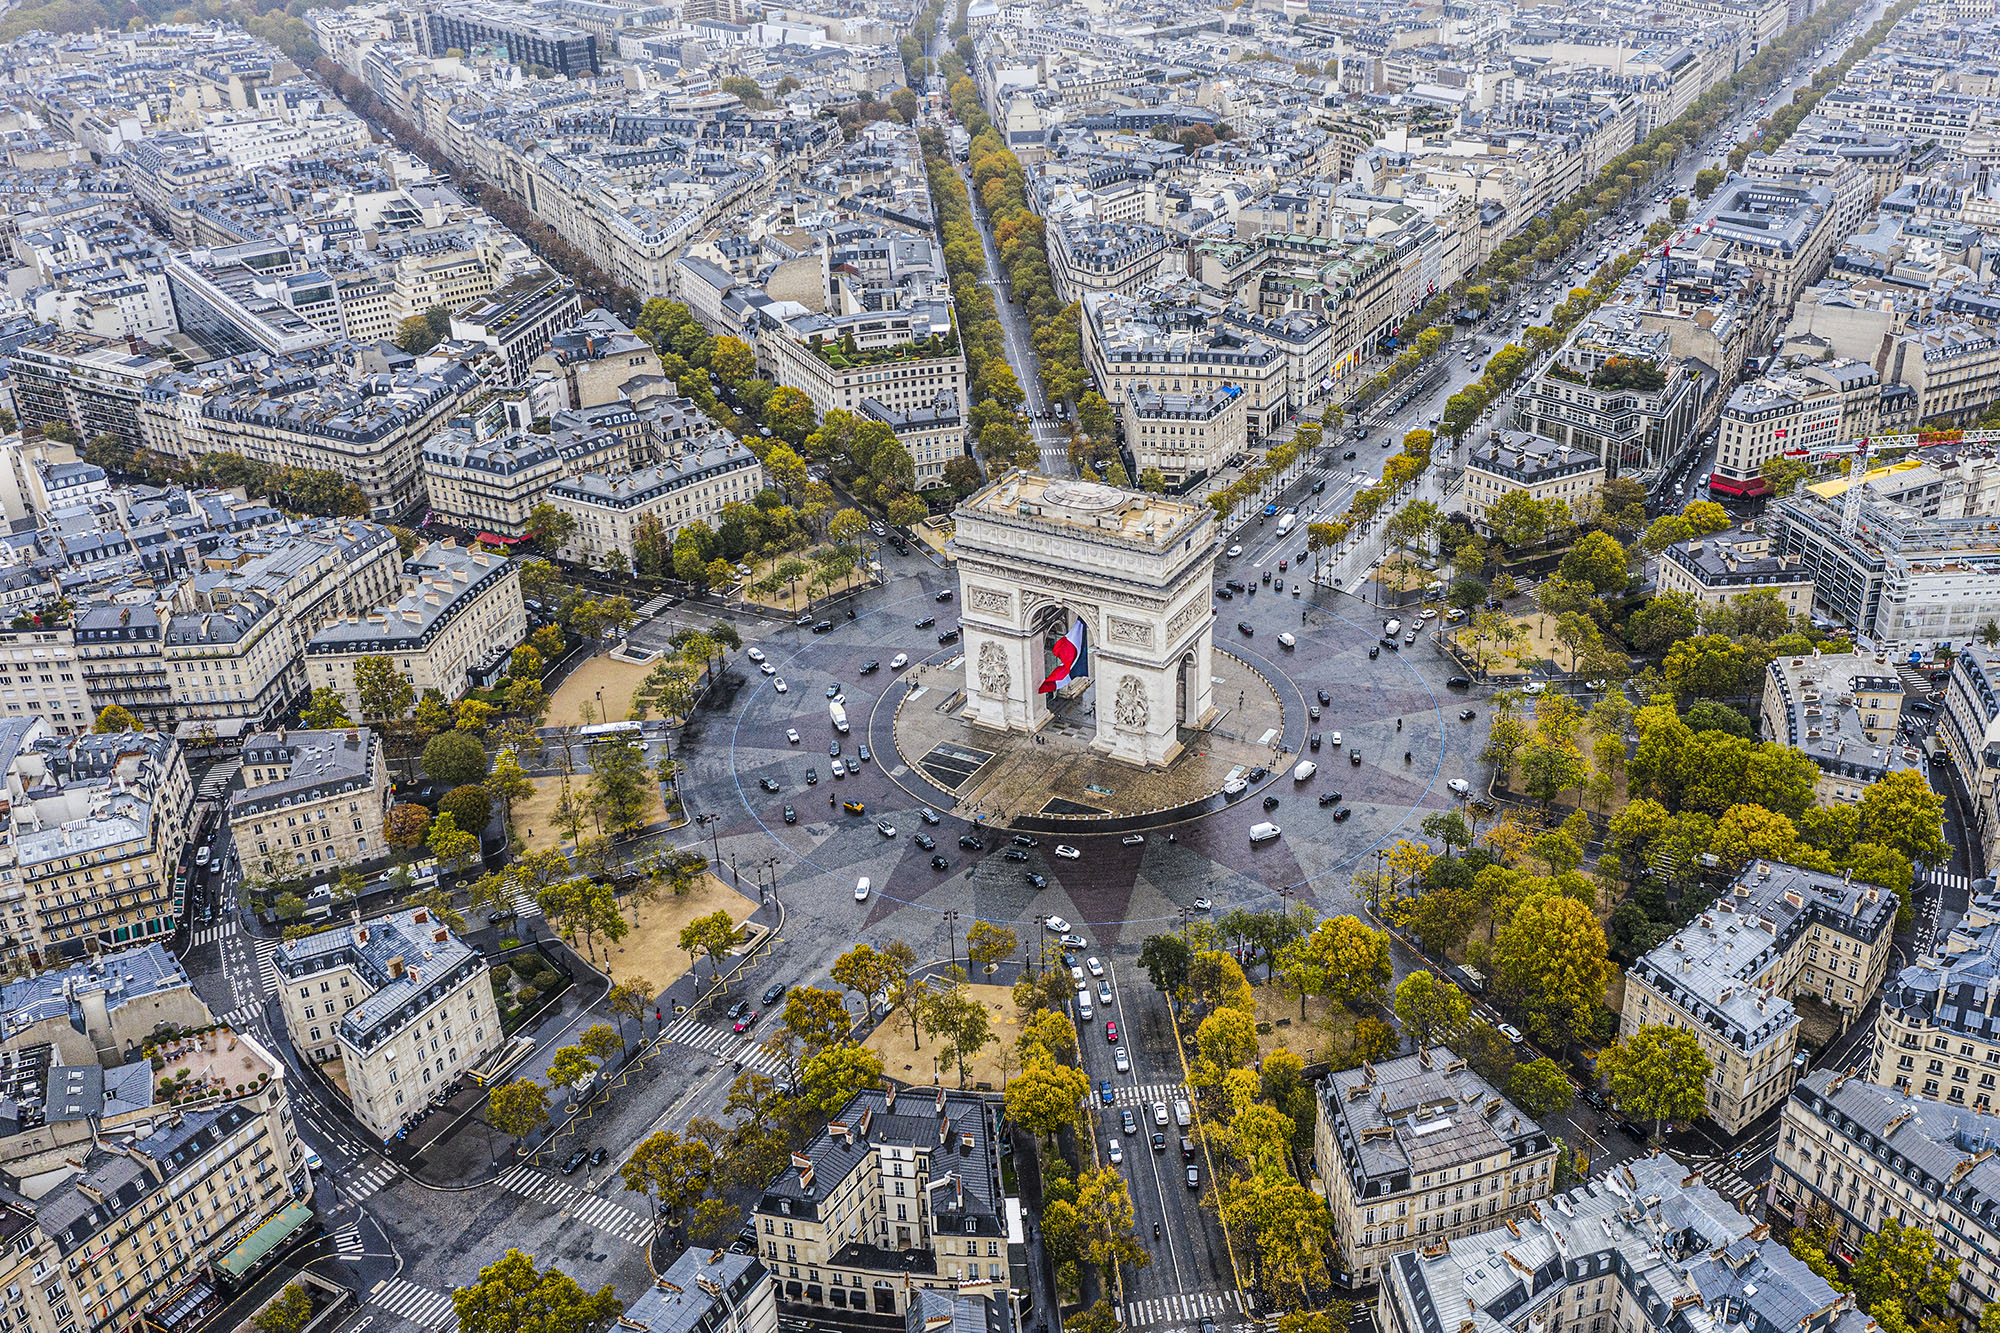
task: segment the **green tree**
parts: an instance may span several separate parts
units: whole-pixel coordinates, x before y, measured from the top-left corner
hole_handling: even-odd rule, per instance
[[[1102,1268],[1115,1264],[1143,1267],[1150,1263],[1151,1256],[1138,1242],[1135,1227],[1135,1211],[1126,1182],[1115,1166],[1106,1166],[1097,1170],[1082,1170],[1076,1178],[1078,1234],[1086,1260]]]
[[[722,960],[734,946],[738,930],[726,910],[719,910],[690,922],[679,932],[678,943],[680,948],[690,956],[691,961],[697,961],[705,955],[710,961],[712,973],[719,978]]]
[[[1177,991],[1187,983],[1192,951],[1186,942],[1175,934],[1161,934],[1148,937],[1143,941],[1138,961],[1157,990],[1167,994]]]
[[[451,816],[459,828],[470,831],[484,830],[492,815],[492,799],[486,788],[478,784],[467,784],[453,789],[440,799],[438,807],[440,814]]]
[[[1621,544],[1607,533],[1593,530],[1580,538],[1562,560],[1559,571],[1563,579],[1588,585],[1600,596],[1623,590],[1629,579],[1627,554]]]
[[[1705,1082],[1713,1066],[1695,1035],[1682,1029],[1664,1025],[1643,1025],[1630,1035],[1607,1046],[1600,1052],[1598,1070],[1607,1079],[1613,1099],[1629,1114],[1653,1121],[1655,1138],[1663,1122],[1671,1119],[1690,1120],[1703,1112]]]
[[[314,1314],[313,1300],[300,1283],[292,1282],[287,1285],[277,1297],[258,1312],[253,1321],[257,1333],[299,1333]]]
[[[441,864],[456,870],[463,870],[480,852],[480,838],[474,833],[461,830],[452,816],[442,812],[432,822],[426,841],[426,846]]]
[[[488,1093],[487,1119],[494,1128],[516,1140],[523,1139],[549,1123],[549,1104],[546,1090],[540,1083],[523,1079],[514,1079]]]
[[[325,730],[343,728],[351,725],[343,696],[335,689],[323,686],[314,689],[301,713],[301,722],[309,729]]]
[[[1589,1031],[1597,1009],[1601,1007],[1610,966],[1603,931],[1588,903],[1550,893],[1526,899],[1497,933],[1492,956],[1496,978],[1505,993],[1517,1005],[1531,1034],[1545,1042],[1568,1045]]]
[[[1916,769],[1897,769],[1863,790],[1860,803],[1859,840],[1882,845],[1919,864],[1933,867],[1944,864],[1950,851],[1942,836],[1943,800]]]
[[[426,807],[413,803],[400,803],[391,807],[385,816],[384,825],[385,841],[393,848],[403,851],[413,851],[424,844],[430,825],[430,812]]]
[[[1440,980],[1427,971],[1418,970],[1411,973],[1394,989],[1394,1007],[1397,1018],[1409,1034],[1415,1047],[1420,1050],[1446,1040],[1464,1025],[1470,1014],[1470,1002],[1460,989],[1448,981]]]
[[[984,921],[975,921],[967,930],[964,944],[967,960],[989,974],[1002,962],[1012,955],[1019,946],[1018,935],[1011,929]]]
[[[364,718],[385,721],[400,720],[408,713],[414,700],[414,689],[409,679],[396,665],[393,659],[384,655],[366,655],[356,659],[353,670],[357,700]]]
[[[92,726],[92,732],[96,734],[108,734],[139,731],[140,727],[130,711],[118,704],[110,704],[98,711]]]
[[[1223,1070],[1243,1067],[1255,1059],[1258,1048],[1254,1014],[1241,1009],[1225,1007],[1215,1011],[1202,1020],[1196,1032],[1197,1047],[1202,1058]]]
[[[1878,1229],[1866,1236],[1850,1274],[1857,1303],[1888,1328],[1898,1316],[1906,1328],[1918,1328],[1928,1312],[1944,1310],[1961,1261],[1942,1252],[1935,1237],[1919,1225],[1904,1225],[1896,1215],[1884,1216]]]
[[[807,1056],[848,1040],[854,1022],[845,1005],[843,993],[816,987],[796,987],[788,992],[780,1022],[784,1030],[798,1040]]]
[[[467,733],[452,730],[441,732],[426,743],[422,752],[421,765],[424,772],[431,780],[455,788],[479,783],[486,776],[488,760],[484,746],[477,738]]]
[[[881,1056],[865,1048],[849,1043],[830,1047],[808,1058],[801,1068],[799,1103],[801,1109],[815,1126],[843,1108],[858,1091],[879,1087],[884,1073]]]
[[[555,1267],[538,1271],[529,1256],[511,1247],[502,1258],[481,1269],[475,1283],[454,1293],[452,1302],[460,1326],[467,1333],[590,1333],[620,1316],[624,1307],[608,1284],[589,1294],[575,1280]]]
[[[630,836],[642,828],[651,809],[653,777],[644,769],[644,747],[637,738],[627,735],[593,745],[590,750],[591,774],[589,788],[602,824],[613,833]]]
[[[716,1166],[713,1150],[702,1141],[662,1130],[641,1141],[618,1169],[626,1190],[644,1195],[656,1206],[649,1211],[657,1217],[661,1207],[674,1214],[683,1213],[708,1192]]]
[[[1049,1062],[1034,1062],[1021,1071],[1006,1085],[1005,1100],[1007,1117],[1015,1124],[1043,1135],[1051,1134],[1078,1121],[1083,1103],[1090,1091],[1089,1078],[1081,1069]]]
[[[1513,1101],[1531,1116],[1539,1119],[1567,1110],[1574,1098],[1574,1088],[1567,1076],[1554,1061],[1545,1056],[1516,1065],[1509,1078],[1506,1090]]]
[[[1706,201],[1724,181],[1723,173],[1711,168],[1703,168],[1694,176],[1693,192],[1696,199]]]

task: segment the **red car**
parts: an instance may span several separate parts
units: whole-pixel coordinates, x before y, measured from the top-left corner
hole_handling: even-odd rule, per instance
[[[734,1023],[734,1032],[739,1033],[747,1032],[756,1023],[759,1017],[759,1012],[753,1009],[748,1012],[739,1016]]]
[[[1105,1031],[1108,1042],[1115,1045],[1119,1039],[1117,1027],[1115,1021],[1107,1021],[1105,1025]]]

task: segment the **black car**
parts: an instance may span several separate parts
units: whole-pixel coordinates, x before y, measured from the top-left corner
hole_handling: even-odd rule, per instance
[[[1464,721],[1469,721],[1474,719],[1477,715],[1476,710],[1470,707],[1467,707],[1460,710],[1458,714],[1459,720]]]
[[[1226,588],[1217,588],[1215,595],[1222,600],[1233,600],[1233,594]]]
[[[589,1166],[593,1169],[603,1165],[608,1158],[608,1150],[600,1146],[591,1150],[588,1159]]]
[[[1473,683],[1469,677],[1461,675],[1457,675],[1449,678],[1446,683],[1448,688],[1457,689],[1469,689]]]
[[[1273,810],[1279,807],[1280,801],[1278,797],[1273,795],[1264,797],[1262,804],[1265,810]]]
[[[759,780],[760,787],[765,791],[775,793],[781,790],[780,784],[776,780],[766,777]]]
[[[830,758],[838,758],[841,754],[841,746],[838,739],[833,739],[829,745],[828,754]]]
[[[862,665],[859,669],[859,674],[864,675],[873,673],[879,669],[880,665],[879,660],[870,660]]]
[[[815,785],[819,779],[816,768],[810,767],[806,770],[805,779],[808,785]]]
[[[1331,700],[1329,692],[1322,688],[1316,690],[1316,697],[1319,704],[1323,706],[1330,706]]]
[[[1032,848],[1039,845],[1038,839],[1030,835],[1022,834],[1015,834],[1011,840],[1015,846]]]
[[[1341,806],[1335,810],[1332,817],[1335,822],[1345,822],[1353,813],[1351,807]]]
[[[796,811],[792,805],[788,804],[783,808],[783,820],[788,825],[795,824],[797,819]]]
[[[1237,627],[1239,631],[1246,636],[1254,636],[1255,630],[1248,622],[1238,622]]]
[[[1246,586],[1242,580],[1232,579],[1227,581],[1225,586],[1234,592],[1241,593],[1247,591]]]
[[[956,629],[951,629],[941,632],[938,636],[938,642],[942,645],[947,645],[958,640],[960,631]]]
[[[957,841],[962,848],[975,851],[983,850],[984,845],[982,840],[974,834],[967,833],[960,835]]]
[[[1358,750],[1350,750],[1350,764],[1357,767],[1362,763],[1362,759]]]
[[[946,858],[940,854],[934,854],[930,859],[930,863],[933,869],[941,872],[949,869],[950,864]]]
[[[1310,739],[1310,747],[1313,751],[1317,751],[1321,748],[1322,740],[1322,733],[1314,732]]]
[[[1318,804],[1323,807],[1338,804],[1342,798],[1341,792],[1326,792],[1319,795]]]
[[[750,1002],[745,999],[739,999],[732,1004],[725,1013],[731,1019],[738,1019],[749,1013],[751,1008]]]
[[[1352,460],[1356,458],[1356,451],[1350,449],[1344,452],[1342,456],[1344,460]]]
[[[1274,580],[1273,590],[1281,592],[1284,590],[1285,582],[1282,578]]]
[[[954,594],[952,590],[946,589],[935,594],[934,600],[941,603],[950,602],[953,598]]]
[[[1151,1135],[1152,1148],[1156,1152],[1163,1153],[1166,1148],[1166,1136],[1164,1132],[1156,1130]]]
[[[816,634],[820,634],[831,631],[834,627],[834,623],[829,620],[820,620],[813,625],[812,632]]]
[[[926,833],[919,831],[913,835],[913,842],[922,849],[927,851],[934,850],[936,846],[935,840]]]
[[[919,816],[924,824],[935,826],[941,822],[941,814],[927,806],[919,808]]]
[[[1016,847],[1008,847],[1004,853],[1005,859],[1012,862],[1025,862],[1029,860],[1029,854],[1026,850]]]
[[[767,1006],[777,1003],[786,994],[787,986],[782,983],[775,983],[764,991],[761,998],[763,1004]]]
[[[1247,780],[1252,783],[1260,782],[1269,775],[1269,770],[1262,766],[1256,766],[1251,769],[1247,775]]]
[[[1313,494],[1318,494],[1324,491],[1326,483],[1324,479],[1320,479],[1315,481],[1311,489]]]
[[[928,629],[935,625],[935,616],[926,616],[914,622],[914,628],[921,629]]]
[[[577,1149],[564,1162],[561,1168],[562,1173],[566,1175],[573,1174],[582,1167],[588,1158],[588,1154],[585,1150]]]
[[[1035,888],[1046,888],[1048,882],[1045,876],[1035,872],[1024,872],[1024,880]]]
[[[1368,654],[1371,660],[1379,657],[1379,645],[1371,645]]]

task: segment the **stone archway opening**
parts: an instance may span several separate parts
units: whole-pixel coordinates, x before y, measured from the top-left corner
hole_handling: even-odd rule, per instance
[[[1029,641],[1038,649],[1038,671],[1031,674],[1030,686],[1035,692],[1038,726],[1049,721],[1070,722],[1087,717],[1094,685],[1096,638],[1091,617],[1069,603],[1058,600],[1041,603],[1029,615]],[[1049,694],[1039,693],[1039,686],[1060,663],[1052,649],[1080,618],[1085,625],[1086,655],[1082,673]]]

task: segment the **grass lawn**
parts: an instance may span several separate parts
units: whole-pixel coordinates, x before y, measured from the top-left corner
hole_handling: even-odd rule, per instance
[[[757,910],[757,902],[738,893],[712,874],[705,874],[683,895],[677,896],[665,891],[637,905],[637,923],[624,939],[609,946],[608,958],[600,960],[616,982],[642,977],[650,982],[657,994],[690,969],[690,956],[679,947],[679,933],[690,921],[725,909],[739,926]],[[704,980],[711,970],[705,957],[699,969]],[[624,911],[629,922],[633,918],[628,898]]]
[[[1258,1035],[1260,1058],[1281,1047],[1287,1048],[1310,1064],[1324,1057],[1331,1050],[1344,1050],[1354,1020],[1344,1007],[1323,996],[1309,997],[1305,1005],[1306,1018],[1301,1020],[1298,1000],[1275,985],[1257,985],[1252,987],[1256,1000],[1256,1016],[1260,1029],[1267,1023],[1271,1029]]]
[[[558,688],[550,703],[546,726],[588,725],[596,722],[625,720],[630,716],[632,694],[650,672],[653,664],[638,664],[611,657],[608,652],[595,655],[571,672]]]
[[[560,776],[530,779],[536,789],[533,795],[514,804],[512,812],[515,828],[523,843],[531,850],[546,850],[568,845],[570,841],[566,830],[556,824],[555,813],[565,780]],[[644,822],[649,825],[664,820],[666,814],[658,783],[649,780],[645,784],[649,802]],[[589,774],[579,773],[569,779],[577,798],[590,804]],[[584,837],[594,836],[598,831],[593,824],[586,824],[582,831]]]
[[[1020,1030],[1018,1011],[1013,1003],[1011,986],[968,984],[970,994],[986,1006],[989,1022],[997,1041],[986,1046],[967,1064],[968,1085],[973,1088],[1001,1089],[1005,1083],[1000,1058],[1003,1049],[1010,1053],[1007,1073],[1018,1070],[1018,1058],[1012,1055]],[[927,1085],[933,1076],[933,1058],[944,1044],[925,1035],[922,1047],[914,1046],[908,1021],[900,1012],[892,1014],[866,1039],[865,1046],[881,1055],[887,1076],[903,1084]],[[956,1066],[936,1066],[934,1075],[947,1089],[959,1086]]]

